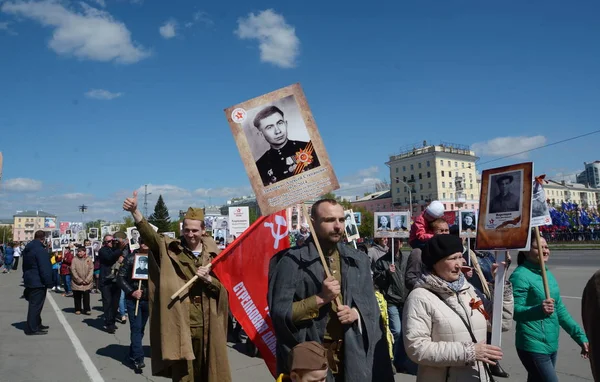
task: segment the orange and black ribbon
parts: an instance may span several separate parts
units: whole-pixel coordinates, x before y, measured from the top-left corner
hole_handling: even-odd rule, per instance
[[[490,317],[489,315],[485,310],[484,306],[483,305],[483,301],[480,299],[476,301],[473,297],[473,299],[471,299],[470,304],[469,304],[473,311],[474,310],[478,310],[484,316],[486,320],[490,321]]]

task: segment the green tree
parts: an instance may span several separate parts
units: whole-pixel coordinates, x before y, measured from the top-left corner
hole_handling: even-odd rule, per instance
[[[329,192],[319,197],[320,200],[327,199],[332,199],[336,200],[337,199],[336,195],[332,192]]]
[[[178,220],[170,222],[170,228],[169,232],[174,232],[177,238],[178,237],[181,235],[180,224],[180,220]]]
[[[2,242],[6,244],[12,241],[13,239],[13,229],[12,225],[7,225],[9,226],[0,226],[0,242]]]
[[[123,223],[120,223],[121,229],[121,231],[126,232],[126,229],[130,227],[134,227],[135,226],[135,222],[132,216],[130,215],[123,217]]]
[[[170,219],[167,207],[161,195],[160,194],[154,209],[154,213],[148,217],[148,221],[157,227],[159,233],[165,232],[169,232],[170,228]]]
[[[361,207],[353,207],[353,212],[361,212],[361,224],[362,225],[358,226],[360,237],[362,238],[372,237],[374,232],[374,214]]]

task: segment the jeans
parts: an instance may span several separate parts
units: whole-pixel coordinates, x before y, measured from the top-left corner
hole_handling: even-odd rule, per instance
[[[125,302],[125,295],[124,291],[121,290],[121,292],[119,302],[119,312],[120,318],[126,315],[128,310],[126,309]]]
[[[390,330],[394,339],[393,353],[394,359],[394,365],[396,369],[402,371],[403,369],[407,373],[413,375],[417,374],[418,365],[409,359],[406,353],[404,346],[401,326],[402,310],[404,307],[388,303],[388,314]]]
[[[559,382],[555,369],[557,354],[556,352],[549,354],[544,354],[529,352],[517,349],[517,352],[520,359],[528,374],[527,382]]]
[[[60,279],[59,270],[57,269],[52,269],[52,284],[54,288],[59,288],[60,286]]]
[[[70,293],[72,292],[71,287],[71,275],[69,274],[65,275],[61,275],[65,292],[66,293]]]
[[[135,315],[136,300],[126,299],[126,305],[129,319],[130,329],[130,343],[129,358],[135,362],[141,362],[144,358],[144,354],[142,345],[142,341],[144,334],[145,327],[149,317],[149,305],[147,300],[139,300],[138,314]]]
[[[39,331],[42,324],[41,313],[46,297],[47,288],[43,287],[44,288],[26,288],[24,294],[28,303],[27,322],[25,331],[27,333],[31,333]]]

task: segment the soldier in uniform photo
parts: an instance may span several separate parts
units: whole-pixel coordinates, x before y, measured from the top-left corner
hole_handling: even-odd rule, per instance
[[[311,141],[307,142],[290,140],[288,138],[288,122],[285,118],[282,110],[275,106],[269,106],[260,111],[256,116],[253,121],[254,126],[260,131],[265,140],[269,143],[270,147],[256,162],[258,170],[264,185],[267,186],[288,178],[301,172],[315,168],[319,166],[319,161]],[[299,170],[298,166],[303,166]]]
[[[138,263],[136,268],[135,271],[135,275],[148,275],[148,257],[146,256],[140,256],[138,259]]]
[[[501,175],[496,178],[495,181],[498,187],[498,194],[490,201],[489,210],[490,213],[518,212],[520,208],[519,201],[519,197],[511,191],[512,185],[514,178],[512,175]]]

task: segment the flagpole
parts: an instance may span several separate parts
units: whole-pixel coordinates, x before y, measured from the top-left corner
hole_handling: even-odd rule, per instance
[[[329,267],[324,256],[318,239],[316,236],[315,231],[313,225],[312,219],[308,218],[307,220],[315,245],[319,254],[320,259],[325,271],[326,277],[328,278],[332,276],[330,272]],[[338,307],[343,305],[339,296],[339,295],[335,297],[334,304]],[[302,206],[303,210],[303,214],[308,217],[308,214],[306,204],[303,203]],[[344,230],[345,232],[345,227]]]

